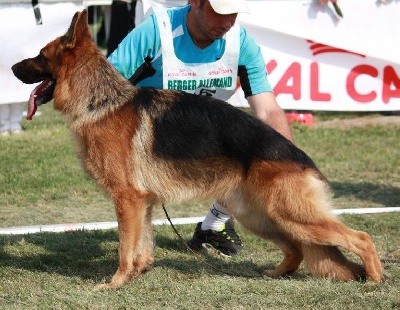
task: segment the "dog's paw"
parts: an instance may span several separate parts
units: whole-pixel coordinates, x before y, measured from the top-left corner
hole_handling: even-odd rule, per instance
[[[122,286],[126,283],[130,281],[132,277],[132,273],[122,274],[118,272],[112,277],[111,282],[107,283],[104,283],[96,285],[94,289],[95,291],[109,289],[117,289]]]
[[[279,272],[279,274],[275,271],[277,270],[266,270],[263,272],[263,276],[275,278],[278,277],[282,276],[281,275]]]
[[[273,278],[285,278],[291,275],[294,271],[285,271],[285,272],[275,269],[273,270],[266,270],[263,272],[263,276]]]
[[[93,290],[96,291],[112,289],[117,289],[123,285],[122,283],[111,282],[109,283],[104,283],[96,285]]]
[[[382,273],[375,273],[377,274],[369,275],[367,277],[368,282],[373,283],[384,283],[385,281],[385,279]]]

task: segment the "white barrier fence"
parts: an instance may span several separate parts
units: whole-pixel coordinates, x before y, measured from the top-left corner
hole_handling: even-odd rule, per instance
[[[85,230],[97,230],[114,229],[118,227],[117,222],[96,222],[92,223],[81,223],[59,224],[15,227],[0,228],[0,235],[14,235],[31,234],[43,232],[53,232],[51,233]],[[370,208],[348,209],[339,209],[333,210],[333,213],[337,215],[346,214],[373,214],[395,212],[400,212],[400,207],[390,207],[386,208]],[[194,224],[202,221],[205,217],[192,217],[188,218],[174,218],[170,221],[175,225],[190,224]],[[168,220],[164,219],[165,220],[154,220],[152,225],[163,225],[170,224]]]

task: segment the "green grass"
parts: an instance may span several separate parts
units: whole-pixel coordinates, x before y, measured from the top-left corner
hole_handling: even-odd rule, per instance
[[[118,236],[116,230],[51,233],[11,236],[0,236],[0,309],[233,309],[400,309],[400,213],[340,216],[345,223],[353,228],[366,231],[372,235],[383,263],[386,282],[380,285],[354,282],[345,283],[309,277],[303,267],[290,278],[280,279],[259,278],[263,269],[275,267],[282,258],[280,251],[269,242],[258,239],[238,228],[245,245],[245,252],[228,260],[212,255],[195,256],[186,250],[169,226],[155,226],[156,262],[153,270],[115,291],[92,291],[96,284],[109,280],[117,266]],[[0,227],[78,222],[115,221],[113,205],[104,193],[83,173],[75,156],[72,141],[61,117],[49,105],[41,108],[42,115],[25,124],[24,135],[0,137]],[[332,184],[336,208],[400,207],[400,127],[393,125],[350,129],[352,130],[315,128],[293,125],[296,144],[309,153]],[[210,206],[208,201],[167,207],[171,217],[204,216]],[[195,225],[177,226],[185,240],[191,237]],[[239,274],[231,276],[215,271],[206,262],[226,271]],[[156,210],[154,218],[165,219],[162,210]],[[331,116],[323,114],[316,116],[326,120]]]
[[[356,228],[374,232],[377,246],[384,261],[386,284],[366,284],[355,282],[346,283],[308,277],[303,267],[290,278],[280,279],[258,278],[263,269],[275,266],[281,258],[280,252],[271,244],[241,232],[246,249],[244,253],[231,259],[205,255],[198,257],[185,250],[169,226],[157,226],[155,235],[157,244],[155,252],[156,262],[153,270],[129,283],[117,291],[92,291],[95,284],[109,280],[117,264],[117,233],[113,230],[104,231],[72,232],[57,234],[44,233],[26,236],[2,237],[3,250],[0,255],[0,302],[1,308],[58,308],[115,309],[119,308],[140,309],[267,309],[396,309],[399,305],[399,289],[400,285],[399,250],[400,243],[395,233],[399,231],[399,216],[384,215],[345,216],[344,221]],[[191,235],[193,226],[187,225],[177,227],[185,239]],[[237,276],[229,276],[209,268],[203,260],[224,271],[237,273]]]

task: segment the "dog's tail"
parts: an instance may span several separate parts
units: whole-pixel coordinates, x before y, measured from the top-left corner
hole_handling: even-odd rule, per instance
[[[312,244],[302,244],[302,248],[305,262],[307,268],[312,275],[327,278],[333,278],[346,281],[353,280],[366,280],[366,272],[364,266],[351,261],[345,257],[343,253],[335,246],[331,246]]]

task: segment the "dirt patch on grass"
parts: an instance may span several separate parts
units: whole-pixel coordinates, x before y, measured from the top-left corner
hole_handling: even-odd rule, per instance
[[[316,121],[313,127],[318,128],[336,128],[349,129],[357,127],[365,127],[382,126],[390,124],[396,125],[400,125],[400,115],[393,115],[389,116],[368,116],[360,117],[349,119],[335,119],[324,121]]]

